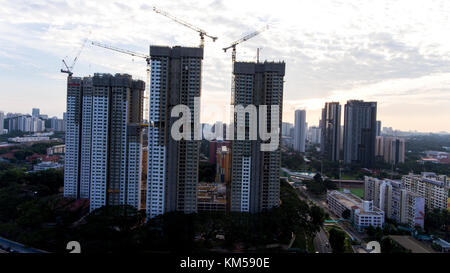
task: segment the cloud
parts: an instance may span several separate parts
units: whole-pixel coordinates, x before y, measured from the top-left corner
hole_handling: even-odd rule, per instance
[[[407,96],[410,107],[404,106],[401,110],[416,115],[416,103],[431,103],[438,97],[437,108],[446,114],[450,88],[445,78],[450,72],[450,36],[446,35],[450,26],[450,3],[444,0],[427,2],[410,0],[388,1],[362,1],[318,0],[313,2],[306,0],[294,1],[280,0],[275,3],[269,0],[251,1],[224,0],[198,1],[107,1],[32,1],[19,0],[15,1],[1,1],[0,18],[0,64],[0,72],[8,70],[8,74],[15,73],[18,78],[25,67],[34,67],[34,77],[45,76],[49,86],[62,86],[65,79],[48,75],[58,73],[61,59],[73,60],[85,37],[110,45],[134,51],[146,53],[150,44],[159,44],[197,46],[200,40],[197,33],[152,11],[152,7],[156,6],[219,37],[215,43],[206,38],[205,56],[203,66],[202,100],[218,107],[230,98],[231,74],[231,52],[223,53],[222,48],[244,35],[270,23],[269,30],[239,45],[237,51],[238,60],[256,60],[256,48],[262,48],[261,60],[286,60],[284,119],[291,120],[293,116],[289,109],[306,106],[310,125],[318,122],[320,105],[329,99],[368,99],[380,101],[380,118],[385,113],[393,113],[400,102]],[[127,72],[140,79],[145,79],[145,62],[139,59],[88,45],[82,52],[74,71],[78,75],[85,75],[97,72]],[[400,129],[420,129],[417,124],[396,121],[395,114],[388,117]],[[41,108],[56,112],[64,112],[64,104],[50,101]],[[428,127],[432,131],[450,130],[449,123],[442,119],[440,127]],[[31,90],[23,90],[18,82],[14,90],[35,96]],[[5,102],[0,107],[6,108],[16,104]],[[426,113],[420,113],[421,117],[434,118]]]

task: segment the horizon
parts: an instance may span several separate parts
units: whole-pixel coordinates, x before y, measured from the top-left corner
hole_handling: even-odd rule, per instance
[[[28,113],[33,108],[40,108],[42,113],[61,118],[66,106],[66,76],[58,71],[62,68],[61,58],[71,63],[86,38],[109,45],[148,54],[150,44],[198,46],[198,34],[152,11],[154,5],[219,37],[215,43],[206,38],[202,77],[202,108],[201,123],[212,123],[223,118],[231,96],[231,52],[224,53],[222,47],[265,25],[270,25],[269,29],[237,47],[237,61],[256,61],[256,48],[261,48],[261,60],[285,61],[286,69],[283,108],[283,122],[293,122],[295,109],[307,109],[306,121],[311,125],[317,125],[325,102],[338,101],[343,106],[347,100],[354,99],[377,102],[377,120],[382,121],[382,127],[391,127],[399,130],[437,133],[450,132],[450,106],[450,38],[445,34],[449,26],[450,2],[438,1],[439,5],[417,1],[381,1],[360,5],[354,1],[338,1],[296,2],[296,8],[281,2],[275,6],[271,1],[260,1],[257,15],[253,10],[254,4],[234,1],[190,1],[181,4],[161,2],[130,1],[125,4],[102,1],[94,3],[84,1],[74,4],[66,1],[34,4],[6,2],[0,14],[0,41],[3,51],[0,55],[0,78],[4,84],[0,91],[0,111]],[[145,81],[145,61],[139,59],[86,44],[74,69],[74,75],[85,76],[97,73],[126,73]]]

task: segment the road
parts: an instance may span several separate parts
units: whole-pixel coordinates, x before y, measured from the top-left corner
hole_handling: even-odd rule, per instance
[[[352,226],[347,223],[345,223],[339,222],[334,224],[338,226],[348,234],[351,238],[359,243],[362,241],[362,234],[360,234],[354,230]],[[313,197],[305,191],[301,191],[306,194],[309,200],[310,200],[316,205],[320,207],[326,211],[330,216],[331,220],[337,220],[340,218],[335,216],[334,217],[333,213],[328,210],[328,208],[327,203],[323,200],[318,199]]]
[[[305,191],[300,188],[297,189],[301,190],[307,197],[306,201],[310,201],[317,206],[321,207],[326,212],[329,214],[331,219],[334,220],[338,220],[338,217],[334,216],[328,209],[328,207],[327,203],[323,200],[316,198],[312,196],[306,191]],[[352,226],[347,223],[343,223],[339,222],[339,223],[334,224],[338,226],[344,231],[354,240],[359,243],[362,241],[362,237],[363,235],[357,232]],[[297,195],[300,199],[305,200],[301,195]]]
[[[329,241],[327,235],[322,227],[319,232],[316,235],[314,239],[314,242],[315,250],[320,253],[332,253],[331,248],[329,245]]]
[[[9,249],[19,253],[47,253],[47,252],[42,250],[36,249],[29,247],[24,246],[24,245],[17,242],[12,241],[2,237],[0,237],[0,247],[4,249]]]
[[[328,237],[326,233],[322,227],[321,227],[319,232],[317,232],[315,237],[313,241],[314,245],[316,251],[320,253],[331,253],[331,249],[329,246],[329,242]],[[302,197],[301,195],[297,194],[298,198],[308,203],[308,200]],[[328,248],[327,246],[328,244]]]

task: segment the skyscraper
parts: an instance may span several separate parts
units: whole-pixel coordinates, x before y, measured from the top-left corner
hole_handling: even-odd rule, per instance
[[[195,127],[193,123],[198,113],[193,113],[191,128],[191,140],[174,140],[171,135],[171,129],[174,122],[180,118],[171,118],[171,112],[174,107],[181,104],[185,105],[194,110],[194,99],[201,96],[201,77],[203,53],[203,48],[150,46],[151,64],[151,74],[148,143],[148,171],[146,211],[150,218],[171,211],[179,211],[187,213],[197,212],[197,191],[200,142],[193,138]]]
[[[59,119],[56,117],[54,117],[50,119],[50,128],[54,130],[55,131],[63,131],[64,129],[64,121],[63,119]]]
[[[376,128],[376,136],[381,136],[381,131],[382,127],[381,129],[382,124],[381,121],[377,121]]]
[[[33,108],[32,111],[32,117],[35,118],[39,118],[40,116],[40,109],[38,108]]]
[[[309,127],[308,132],[308,140],[311,141],[312,144],[317,144],[321,142],[321,128],[316,126],[311,126],[313,127]]]
[[[283,122],[282,125],[282,136],[290,136],[291,129],[293,128],[293,125],[290,123]]]
[[[279,180],[281,159],[281,152],[279,147],[274,151],[261,151],[261,145],[265,143],[260,140],[249,140],[250,131],[252,126],[257,126],[259,130],[261,125],[253,124],[250,120],[251,112],[245,116],[245,130],[246,140],[237,140],[237,133],[234,129],[234,139],[232,143],[232,154],[231,211],[252,212],[257,212],[274,207],[279,205],[280,184]],[[235,108],[240,105],[246,107],[254,105],[258,108],[262,105],[267,105],[269,113],[267,120],[271,121],[276,118],[271,116],[272,105],[279,105],[279,126],[281,125],[282,115],[283,81],[285,70],[285,63],[266,62],[262,63],[240,62],[235,62],[233,72],[232,95],[231,102]],[[234,112],[233,121],[235,125],[238,120],[238,114]],[[281,131],[278,127],[279,142],[281,140]],[[259,117],[259,112],[255,110],[254,115]],[[270,128],[271,124],[263,125]]]
[[[65,111],[63,114],[63,130],[65,133],[66,129],[67,119],[67,115]]]
[[[374,164],[375,156],[376,128],[377,102],[366,102],[358,100],[349,100],[345,106],[344,125],[344,162],[348,164],[351,163],[358,163],[365,167],[370,167]]]
[[[405,138],[392,137],[378,136],[376,138],[376,150],[375,155],[384,158],[384,162],[393,164],[404,163],[405,159]]]
[[[325,159],[332,161],[336,161],[340,160],[340,153],[341,131],[341,105],[337,102],[333,102],[329,103],[326,103],[325,106],[322,110],[321,129],[322,127],[321,148],[321,152]]]
[[[78,78],[74,77],[68,77],[67,110],[66,155],[65,159],[64,196],[74,198],[90,198],[90,207],[91,211],[106,205],[117,205],[126,204],[139,208],[140,198],[142,137],[141,128],[145,82],[133,80],[130,75],[122,74],[112,75],[95,73],[93,77]]]
[[[307,127],[306,126],[306,111],[304,110],[296,110],[295,113],[295,117],[294,138],[294,150],[298,152],[305,152],[306,134]]]
[[[1,110],[0,113],[0,135],[4,133],[4,114]]]

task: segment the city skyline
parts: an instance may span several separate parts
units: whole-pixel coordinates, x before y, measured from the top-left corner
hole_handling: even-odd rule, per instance
[[[150,44],[160,44],[198,46],[198,34],[153,12],[152,4],[199,26],[220,38],[216,42],[206,41],[202,85],[202,122],[212,123],[222,119],[230,98],[231,55],[223,53],[222,48],[243,35],[269,24],[271,29],[238,47],[237,61],[255,61],[257,47],[262,48],[260,60],[277,61],[283,59],[290,64],[287,68],[283,112],[284,122],[293,122],[295,110],[300,108],[308,110],[307,121],[309,125],[317,125],[324,102],[336,101],[344,105],[347,100],[354,99],[378,102],[378,118],[383,121],[383,126],[406,131],[436,132],[450,131],[449,123],[444,120],[450,113],[448,102],[450,63],[450,39],[443,34],[450,24],[447,15],[450,10],[450,4],[442,0],[428,6],[418,1],[379,1],[362,6],[351,2],[336,1],[300,2],[297,8],[282,4],[275,6],[267,1],[260,1],[256,17],[251,3],[236,4],[232,1],[191,1],[181,4],[157,2],[131,1],[124,4],[106,2],[95,4],[82,1],[77,4],[66,2],[33,4],[5,2],[0,13],[1,45],[4,50],[0,55],[0,78],[5,85],[0,91],[0,110],[7,112],[24,112],[38,105],[42,112],[60,117],[65,108],[65,74],[59,73],[62,57],[71,62],[86,38],[148,54]],[[75,75],[92,75],[96,72],[117,73],[130,73],[135,78],[145,80],[145,61],[94,47],[88,44],[82,53],[74,70]]]

